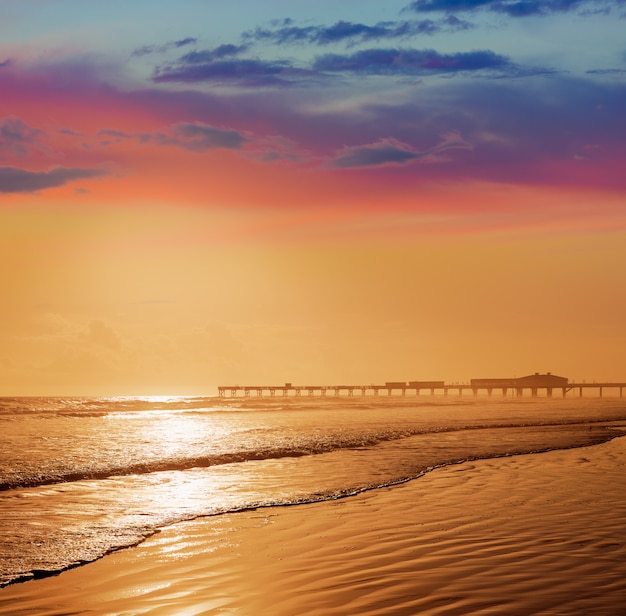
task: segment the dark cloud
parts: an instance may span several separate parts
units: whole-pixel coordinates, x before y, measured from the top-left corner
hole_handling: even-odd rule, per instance
[[[449,165],[430,165],[429,176],[443,178],[451,174],[458,177],[504,182],[522,182],[534,185],[542,184],[579,186],[626,187],[626,178],[620,169],[626,150],[626,119],[623,113],[626,103],[626,88],[623,83],[592,83],[588,80],[561,77],[552,79],[536,79],[524,81],[523,87],[516,81],[451,84],[444,95],[440,90],[436,100],[430,101],[426,107],[408,106],[393,109],[395,123],[401,116],[407,124],[419,113],[424,114],[423,129],[427,123],[439,129],[454,125],[475,148],[470,157],[456,157]],[[377,121],[382,125],[389,124],[388,114],[380,110]],[[580,161],[580,153],[586,154],[586,162],[573,162]]]
[[[197,39],[192,37],[188,37],[183,39],[166,43],[161,45],[154,45],[144,46],[133,51],[131,55],[134,57],[140,57],[146,55],[157,53],[165,53],[173,49],[178,49],[182,47],[197,43]]]
[[[585,71],[587,74],[598,75],[621,75],[626,73],[626,69],[612,68],[607,69],[594,69]]]
[[[4,154],[11,156],[23,157],[27,155],[30,148],[39,144],[39,139],[44,135],[43,131],[31,127],[26,124],[18,117],[9,116],[4,118],[0,122],[0,157]]]
[[[152,79],[157,82],[179,82],[192,83],[196,82],[239,83],[249,85],[256,85],[261,84],[265,81],[269,82],[280,81],[277,76],[285,70],[287,63],[275,62],[267,62],[254,59],[239,59],[235,57],[248,49],[249,45],[240,45],[224,44],[212,49],[194,50],[183,55],[174,62],[164,64],[156,67]]]
[[[516,68],[507,57],[500,55],[488,50],[442,54],[430,49],[421,50],[411,49],[366,49],[348,55],[328,54],[318,57],[314,63],[314,68],[319,71],[334,72],[352,72],[379,75],[424,75],[436,73],[451,73],[463,71],[492,70],[501,70],[512,71]]]
[[[453,132],[443,135],[443,141],[434,147],[421,151],[415,150],[408,145],[393,139],[382,139],[376,143],[363,146],[347,147],[335,158],[331,161],[329,166],[337,168],[350,168],[378,166],[392,164],[405,164],[412,161],[429,157],[448,149],[472,149],[471,145],[462,139],[458,133]]]
[[[40,190],[57,187],[61,186],[78,179],[86,179],[98,177],[105,175],[104,171],[100,169],[58,167],[46,172],[35,172],[13,167],[0,167],[0,193],[31,193]]]
[[[212,49],[208,49],[196,51],[196,50],[189,52],[181,57],[178,61],[179,64],[203,64],[220,60],[226,57],[239,55],[248,49],[249,45],[242,45],[224,44]]]
[[[3,68],[10,66],[12,64],[12,60],[11,59],[7,59],[1,62],[0,63],[0,69]]]
[[[187,37],[185,38],[174,42],[173,45],[175,48],[179,48],[188,45],[197,43],[197,39],[193,37]]]
[[[371,26],[365,24],[342,21],[337,22],[330,26],[314,26],[300,27],[292,25],[292,19],[282,23],[277,29],[270,29],[258,28],[242,35],[244,40],[270,42],[277,44],[289,44],[308,43],[322,45],[345,42],[352,44],[374,40],[404,38],[419,35],[431,35],[444,31],[454,31],[470,29],[473,25],[450,15],[449,17],[435,21],[429,19],[418,21],[383,21]]]
[[[197,122],[195,123],[181,123],[173,126],[173,136],[157,135],[156,138],[157,142],[163,145],[175,145],[191,151],[198,152],[219,148],[228,149],[241,149],[248,140],[239,131],[227,129],[217,128],[213,126]]]
[[[403,164],[415,159],[417,154],[404,145],[390,140],[386,140],[374,144],[363,146],[346,148],[338,157],[331,161],[330,166],[337,168],[350,168],[370,166],[376,166],[393,163],[398,164]]]
[[[475,26],[471,23],[464,20],[460,19],[453,15],[447,15],[445,18],[441,19],[439,23],[446,24],[447,30],[453,32],[462,31],[474,28]]]
[[[288,80],[284,78],[290,67],[288,62],[271,62],[253,59],[234,59],[203,62],[181,62],[171,65],[157,67],[152,79],[157,83],[172,82],[192,83],[199,82],[208,82],[252,86],[275,85],[288,85]]]
[[[493,12],[503,13],[513,17],[521,17],[535,15],[545,15],[555,13],[567,12],[584,6],[600,5],[604,8],[608,5],[623,5],[625,0],[416,0],[408,5],[405,10],[415,11],[419,13],[440,11],[451,12],[464,12],[483,8]]]
[[[487,7],[496,4],[503,4],[502,0],[415,0],[408,5],[405,10],[420,12],[435,12],[439,11],[454,12],[459,12],[470,11],[478,8]]]
[[[476,71],[490,71],[490,76],[520,77],[555,72],[544,68],[526,68],[516,65],[507,57],[488,50],[479,50],[444,54],[431,49],[397,48],[371,48],[343,54],[326,54],[318,56],[309,67],[296,66],[291,60],[266,60],[236,57],[250,48],[250,43],[240,45],[222,45],[213,49],[195,50],[185,54],[175,61],[161,64],[155,68],[152,79],[157,83],[177,82],[182,83],[202,83],[251,87],[282,86],[328,81],[331,73],[348,72],[375,75],[405,76]],[[261,40],[265,37],[271,38],[277,43],[304,41],[323,44],[344,39],[354,41],[355,37],[374,38],[373,27],[346,22],[338,22],[333,28],[282,26],[276,30],[258,30],[247,36]],[[455,29],[469,28],[469,24],[451,14],[439,21]],[[402,27],[393,30],[396,36]],[[381,22],[388,28],[387,24],[396,22]],[[418,22],[402,22],[413,25]],[[423,27],[426,22],[419,22]]]

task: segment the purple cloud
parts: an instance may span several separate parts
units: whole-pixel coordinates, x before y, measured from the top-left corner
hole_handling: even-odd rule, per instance
[[[224,44],[212,49],[196,50],[186,53],[174,62],[164,64],[155,68],[153,78],[154,82],[182,82],[186,83],[203,82],[228,83],[243,85],[261,85],[270,84],[274,85],[284,83],[280,75],[290,68],[290,62],[271,62],[254,59],[239,59],[234,57],[249,49],[249,44],[240,45]]]
[[[178,49],[185,46],[197,43],[197,39],[192,37],[188,37],[183,39],[159,45],[154,45],[144,46],[133,51],[131,56],[135,57],[139,57],[150,54],[157,53],[165,53],[172,49]]]
[[[282,77],[290,67],[289,62],[271,62],[249,59],[226,60],[202,62],[182,62],[172,65],[157,67],[152,80],[158,83],[173,82],[193,83],[198,82],[230,83],[232,84],[253,86],[272,85],[287,85],[288,81]]]
[[[38,146],[40,137],[44,135],[43,131],[31,127],[26,124],[18,117],[9,116],[0,121],[0,155],[5,154],[12,156],[23,157],[27,155],[30,148],[34,146]]]
[[[626,85],[619,79],[600,79],[591,75],[576,79],[564,74],[517,79],[492,79],[494,73],[488,72],[489,79],[443,80],[435,89],[421,88],[407,92],[400,101],[381,92],[378,102],[369,101],[312,109],[309,90],[294,88],[278,92],[250,90],[234,94],[211,91],[167,91],[163,88],[138,90],[128,94],[139,108],[148,107],[168,121],[176,109],[176,116],[214,126],[225,126],[255,137],[248,153],[267,135],[279,135],[295,144],[293,151],[301,153],[310,161],[328,160],[345,145],[356,146],[375,144],[388,136],[410,144],[438,144],[438,136],[454,129],[476,147],[471,155],[456,155],[444,164],[428,165],[428,175],[434,178],[471,178],[490,181],[541,183],[560,182],[579,185],[596,185],[602,181],[608,186],[624,186],[625,177],[613,160],[624,160],[626,132],[624,109],[626,105]],[[574,176],[566,162],[590,145],[600,144],[588,161],[578,167]],[[384,171],[398,176],[414,173],[412,164],[388,164]],[[507,69],[516,77],[514,68]]]
[[[181,64],[201,64],[211,62],[222,59],[226,57],[238,55],[248,49],[248,45],[243,45],[223,44],[213,49],[209,49],[189,52],[181,57],[177,62]]]
[[[408,5],[405,10],[415,11],[419,13],[440,11],[451,12],[464,12],[483,8],[493,12],[503,13],[513,17],[521,17],[535,15],[544,15],[570,11],[586,5],[600,4],[604,5],[609,4],[622,5],[625,0],[415,0]]]
[[[495,4],[501,4],[502,0],[415,0],[408,5],[404,10],[411,10],[417,12],[433,12],[437,11],[456,12],[470,11],[479,8]]]
[[[423,75],[437,73],[449,73],[465,71],[491,70],[495,69],[500,70],[510,71],[516,68],[507,57],[500,55],[488,50],[467,52],[460,52],[452,54],[441,54],[431,49],[420,50],[412,49],[366,49],[348,55],[328,54],[318,57],[314,63],[314,68],[319,71],[332,72],[353,72],[377,75],[391,75],[395,74],[406,75]]]
[[[97,132],[97,137],[105,137],[108,139],[104,139],[99,142],[101,146],[107,146],[113,144],[113,143],[117,144],[125,140],[130,139],[134,136],[124,132],[111,129],[104,129]]]
[[[337,22],[330,26],[314,26],[300,27],[292,25],[292,19],[275,30],[258,28],[253,31],[244,33],[243,40],[260,41],[267,41],[277,44],[289,44],[308,43],[322,45],[344,42],[352,44],[374,40],[404,38],[419,35],[431,35],[443,31],[452,31],[465,30],[473,27],[470,23],[451,16],[434,22],[430,19],[418,21],[383,21],[371,26],[365,24],[342,21]]]
[[[58,167],[46,172],[34,172],[12,167],[0,167],[0,193],[29,193],[50,188],[58,187],[79,179],[86,179],[98,177],[105,175],[104,171],[100,169]]]
[[[621,75],[626,73],[626,69],[614,68],[610,68],[608,69],[592,69],[586,71],[587,74],[602,75]]]
[[[444,54],[431,49],[397,48],[368,48],[349,54],[327,54],[316,57],[310,66],[298,67],[290,60],[266,60],[234,57],[249,49],[250,43],[239,45],[222,45],[213,49],[195,50],[185,54],[176,60],[155,67],[152,79],[157,83],[206,83],[252,87],[281,86],[327,81],[330,73],[347,72],[387,76],[426,75],[489,70],[492,76],[520,77],[554,72],[544,68],[524,68],[514,64],[509,58],[489,50],[479,50]],[[270,39],[277,44],[306,41],[324,44],[345,39],[354,42],[355,37],[376,38],[380,32],[407,35],[413,30],[404,28],[419,23],[424,33],[432,33],[433,22],[407,22],[391,27],[396,22],[382,22],[374,27],[346,22],[338,22],[330,28],[313,26],[304,28],[292,26],[290,21],[276,30],[257,30],[244,36]],[[468,29],[469,25],[451,14],[439,21],[452,29]]]
[[[241,149],[248,140],[239,131],[219,128],[205,124],[196,122],[194,123],[182,123],[176,124],[173,128],[173,136],[157,135],[157,142],[163,145],[175,145],[194,152],[202,152],[211,149]]]
[[[71,137],[83,137],[84,135],[85,134],[67,128],[63,128],[58,130],[58,133]]]
[[[379,166],[393,164],[405,164],[415,160],[431,157],[435,154],[450,149],[472,149],[472,145],[462,139],[456,131],[443,135],[443,141],[437,145],[425,150],[420,151],[412,148],[408,145],[392,138],[382,139],[375,143],[369,145],[344,148],[342,152],[330,162],[329,166],[336,168],[353,168]]]
[[[133,137],[127,133],[120,131],[112,129],[103,129],[96,134],[99,136],[104,136],[111,137],[119,139],[128,139]]]

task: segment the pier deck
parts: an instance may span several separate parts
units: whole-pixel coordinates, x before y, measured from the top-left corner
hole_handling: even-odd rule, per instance
[[[277,395],[285,397],[312,397],[369,395],[378,396],[382,394],[387,396],[396,395],[406,396],[407,392],[418,396],[425,391],[432,395],[439,394],[446,396],[451,392],[456,393],[461,396],[465,393],[471,393],[474,397],[486,392],[491,397],[494,391],[501,392],[502,396],[512,395],[520,397],[528,393],[534,398],[544,391],[546,397],[552,397],[555,390],[560,391],[564,398],[571,392],[578,392],[579,397],[583,397],[583,391],[590,390],[602,398],[607,389],[622,398],[626,382],[568,382],[555,384],[526,382],[511,379],[498,382],[466,383],[454,383],[448,384],[442,381],[430,382],[393,382],[378,385],[374,384],[364,385],[293,385],[289,383],[282,385],[234,385],[218,387],[218,396],[223,397],[273,397]]]

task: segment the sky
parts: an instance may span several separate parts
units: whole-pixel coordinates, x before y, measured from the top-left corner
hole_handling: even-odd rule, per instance
[[[575,380],[626,381],[626,0],[316,0],[108,0],[0,0],[0,395],[199,395],[215,393],[217,385],[324,384],[375,384],[387,381],[510,377],[548,371]]]

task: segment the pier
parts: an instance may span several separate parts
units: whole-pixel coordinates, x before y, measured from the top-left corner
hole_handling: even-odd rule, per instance
[[[591,390],[599,397],[604,397],[606,390],[623,398],[623,392],[626,387],[626,382],[571,382],[566,378],[550,374],[536,374],[517,378],[471,379],[469,383],[447,383],[443,381],[388,381],[383,384],[351,385],[347,384],[337,385],[294,385],[288,382],[282,385],[240,385],[218,386],[218,396],[231,398],[242,397],[293,397],[362,396],[398,395],[405,396],[409,393],[418,396],[423,392],[448,396],[451,391],[459,396],[469,393],[474,396],[481,394],[491,397],[494,391],[500,393],[503,398],[509,395],[520,397],[530,394],[531,398],[538,397],[540,392],[552,399],[554,392],[561,392],[562,397],[566,397],[568,393],[573,392],[583,398],[583,391]]]

